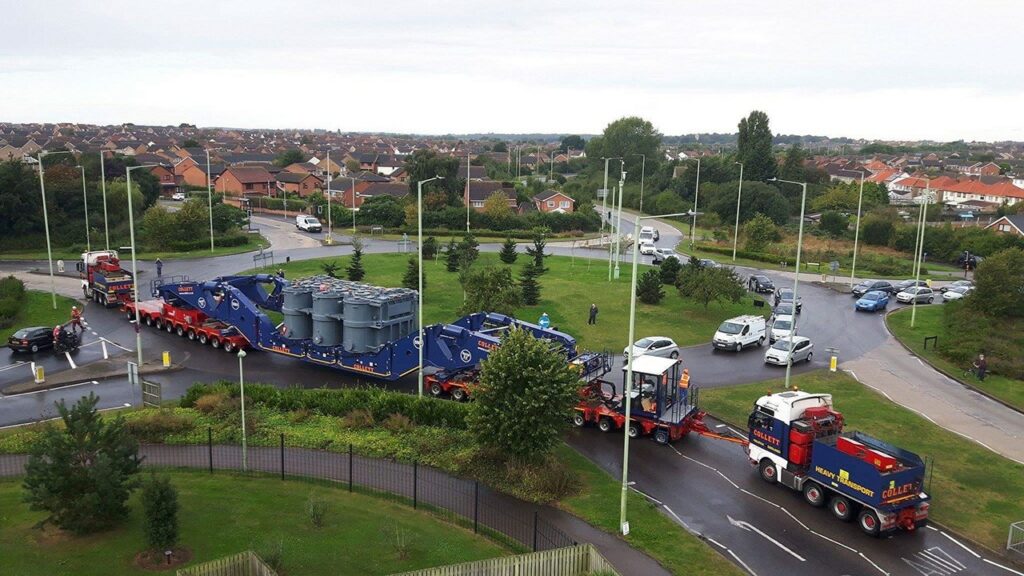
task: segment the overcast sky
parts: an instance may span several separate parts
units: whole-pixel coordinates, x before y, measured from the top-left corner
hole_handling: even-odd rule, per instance
[[[0,0],[5,22],[0,37],[0,122],[62,121],[282,128],[287,127],[422,133],[506,132],[597,133],[618,116],[641,115],[666,134],[735,131],[738,120],[754,108],[768,112],[774,132],[889,139],[1024,140],[1024,35],[1024,2],[917,0],[844,2],[742,1],[468,1],[456,0],[322,1],[84,2]]]

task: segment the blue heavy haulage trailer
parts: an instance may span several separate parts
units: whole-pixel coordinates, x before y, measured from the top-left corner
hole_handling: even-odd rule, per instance
[[[751,463],[757,467],[763,480],[801,492],[808,503],[817,507],[827,506],[834,516],[845,522],[856,518],[861,530],[874,537],[902,530],[910,531],[926,526],[931,497],[925,492],[925,463],[918,455],[859,432],[844,432],[842,414],[832,409],[832,395],[789,391],[760,397],[750,415],[747,452]]]
[[[416,321],[419,296],[415,291],[402,288],[384,288],[322,276],[291,282],[275,275],[259,274],[219,277],[202,283],[182,278],[154,282],[153,295],[172,307],[198,310],[210,318],[234,327],[247,339],[251,347],[329,367],[393,381],[418,369],[419,328]],[[450,324],[437,324],[424,327],[424,365],[453,373],[475,367],[499,346],[502,332],[514,326],[529,331],[534,337],[546,340],[572,358],[577,354],[575,339],[564,333],[495,313],[480,312],[463,317]],[[277,326],[264,311],[283,312],[284,322]]]

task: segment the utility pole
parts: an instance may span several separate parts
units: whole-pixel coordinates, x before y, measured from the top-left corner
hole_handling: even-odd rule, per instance
[[[697,165],[694,206],[691,230],[691,240],[690,244],[691,250],[695,243],[696,233],[696,223],[698,208],[699,182],[700,176],[700,170],[701,158],[697,157]]]
[[[738,191],[735,225],[734,234],[734,243],[732,259],[734,261],[736,260],[738,239],[738,231],[740,211],[742,191],[744,165],[740,162],[734,162],[740,166],[740,171]]]
[[[80,169],[82,182],[84,207],[85,223],[87,243],[87,252],[91,252],[91,242],[89,221],[88,212],[88,207],[87,192],[84,166],[78,165],[77,167]]]
[[[105,172],[103,151],[99,152],[101,175],[101,181],[105,232],[105,249],[109,251],[110,249],[109,236],[109,226],[108,221],[107,206],[105,182]]]
[[[212,180],[209,148],[205,149],[207,169],[206,173],[208,193],[208,206],[210,218],[210,245],[211,253],[215,251],[212,205],[212,188],[211,184]],[[251,219],[250,221],[250,228],[251,226]],[[241,206],[241,199],[240,201],[239,200]]]
[[[615,256],[614,279],[620,278],[620,268],[619,264],[621,257],[620,253],[621,249],[621,234],[622,212],[622,205],[624,193],[624,186],[626,175],[624,168],[624,160],[620,160],[621,164],[620,178],[618,200],[617,230]],[[637,241],[639,230],[634,230],[634,242]]]
[[[325,176],[327,183],[327,202],[328,212],[327,216],[328,222],[327,244],[330,245],[333,243],[332,234],[331,194],[331,183],[332,175],[330,165],[330,149],[328,149],[326,154],[327,172]]]
[[[860,223],[862,210],[862,206],[864,186],[864,173],[861,171],[860,186],[855,232],[855,242],[852,261],[850,281],[850,287],[853,288],[854,284],[855,271],[859,238]]]
[[[470,153],[467,147],[467,161],[466,184],[466,226],[467,234],[470,230],[470,203],[469,196],[470,176],[471,172],[470,167]]]

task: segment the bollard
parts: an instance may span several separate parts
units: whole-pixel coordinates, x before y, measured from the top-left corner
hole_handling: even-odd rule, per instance
[[[162,354],[162,359],[163,367],[168,369],[171,365],[170,355],[169,351],[164,351]]]
[[[45,382],[44,366],[37,366],[33,361],[32,366],[34,377],[34,383],[40,384]]]
[[[833,373],[837,371],[837,356],[833,355],[830,358],[830,372],[834,372]]]

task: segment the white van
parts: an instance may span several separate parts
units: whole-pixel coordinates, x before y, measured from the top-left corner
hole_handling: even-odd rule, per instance
[[[754,344],[762,346],[766,338],[766,322],[764,317],[756,315],[744,315],[724,321],[713,336],[713,345],[715,349],[722,349],[739,351],[744,347]]]
[[[641,228],[638,239],[641,244],[648,242],[652,244],[656,241],[655,230],[653,227],[645,226]]]
[[[792,333],[794,318],[792,315],[779,315],[774,318],[770,331],[769,337],[771,344],[783,338],[786,338],[792,335]]]
[[[305,215],[298,215],[296,218],[296,227],[300,230],[311,232],[321,232],[322,226],[319,220],[313,216]]]

